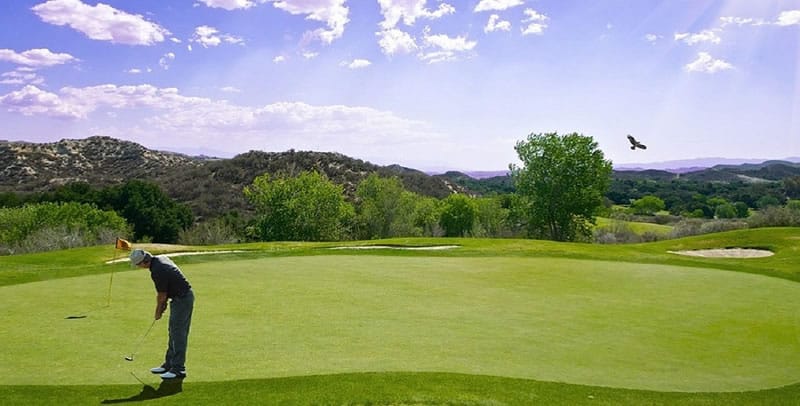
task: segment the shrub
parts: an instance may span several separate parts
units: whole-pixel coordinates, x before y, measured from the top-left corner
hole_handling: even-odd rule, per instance
[[[642,238],[632,230],[632,229],[626,222],[613,220],[608,226],[597,228],[594,232],[594,241],[602,244],[623,243],[630,243],[641,242]]]
[[[0,209],[0,245],[2,253],[36,252],[113,242],[116,236],[129,234],[129,228],[125,220],[114,212],[100,210],[91,205],[72,202],[63,204],[51,203],[29,204],[22,207]]]
[[[796,210],[788,207],[782,207],[770,206],[757,212],[748,218],[747,222],[752,227],[769,227],[792,226],[800,226],[800,210]]]
[[[240,242],[233,227],[229,225],[222,219],[215,219],[207,222],[196,224],[190,228],[179,232],[178,243],[188,245],[209,245],[235,243]]]

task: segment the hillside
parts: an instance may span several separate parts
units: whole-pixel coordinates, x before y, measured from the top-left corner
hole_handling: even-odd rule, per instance
[[[248,211],[249,207],[242,193],[243,187],[251,183],[254,178],[265,173],[275,174],[282,173],[294,174],[307,170],[316,170],[325,174],[335,183],[343,185],[347,195],[352,197],[357,184],[370,173],[376,172],[382,176],[397,176],[408,190],[422,195],[442,198],[455,191],[464,192],[463,188],[445,178],[433,177],[418,171],[396,165],[383,167],[337,153],[304,151],[269,152],[251,151],[229,159],[210,159],[206,157],[192,157],[175,153],[150,150],[136,143],[105,137],[92,137],[79,140],[63,140],[51,143],[0,142],[0,192],[42,192],[70,182],[85,182],[95,187],[105,187],[121,183],[129,179],[141,179],[156,182],[173,198],[190,206],[197,217],[214,217],[232,210]]]

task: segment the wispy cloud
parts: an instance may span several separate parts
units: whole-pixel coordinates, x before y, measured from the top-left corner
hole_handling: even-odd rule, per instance
[[[781,26],[800,25],[800,10],[791,10],[789,11],[784,11],[779,15],[775,24]]]
[[[191,40],[193,42],[198,43],[205,48],[218,46],[222,43],[239,44],[244,45],[243,39],[229,34],[221,33],[214,27],[204,25],[196,27],[195,32]]]
[[[226,87],[221,87],[220,90],[227,93],[241,93],[241,89],[237,88],[233,86],[224,86]]]
[[[496,14],[492,14],[489,19],[485,27],[484,28],[484,32],[505,31],[510,31],[511,27],[511,23],[509,21],[501,20],[500,16]]]
[[[349,22],[349,8],[345,6],[346,0],[318,0],[314,1],[302,0],[281,0],[273,2],[273,6],[294,15],[300,15],[305,14],[307,20],[318,21],[325,23],[328,29],[321,28],[308,32],[306,35],[311,38],[319,40],[325,44],[329,44],[343,35],[346,24]]]
[[[401,20],[407,26],[413,26],[418,18],[432,19],[431,20],[440,18],[446,15],[455,13],[456,9],[451,4],[441,2],[436,10],[431,10],[425,7],[426,1],[390,0],[378,0],[384,20],[380,24],[384,30],[389,30],[395,28]]]
[[[732,69],[733,65],[721,59],[715,59],[709,54],[705,52],[699,52],[696,60],[684,66],[684,69],[688,72],[699,72],[712,74],[720,71]]]
[[[316,147],[325,150],[340,150],[341,144],[357,150],[360,146],[378,146],[382,148],[401,142],[426,142],[438,136],[426,123],[402,118],[390,112],[367,107],[340,105],[314,105],[298,102],[278,102],[261,106],[241,106],[222,100],[184,96],[176,88],[159,88],[151,85],[121,86],[108,84],[81,88],[66,87],[53,94],[31,85],[20,90],[0,96],[0,108],[30,116],[43,116],[89,122],[95,114],[103,116],[110,114],[121,116],[132,111],[145,116],[136,127],[146,134],[169,134],[187,140],[195,139],[225,144],[236,138],[238,148],[258,148],[266,142],[270,145],[281,145],[286,148]]]
[[[519,6],[524,4],[524,0],[481,0],[474,9],[474,12],[491,11],[500,11]]]
[[[215,8],[221,8],[227,10],[243,9],[247,9],[252,7],[256,5],[256,2],[251,0],[198,0],[199,4],[203,4],[208,7]],[[265,2],[262,0],[261,3]]]
[[[379,38],[379,45],[383,53],[387,55],[404,54],[411,53],[419,48],[414,38],[408,33],[396,28],[376,32],[376,34]]]
[[[718,30],[704,30],[698,33],[675,33],[673,38],[677,41],[682,41],[689,45],[694,45],[703,42],[707,42],[715,44],[719,44],[721,42],[721,38],[717,34]]]
[[[646,41],[651,43],[654,44],[661,38],[663,38],[664,37],[656,34],[649,33],[645,35],[644,38]]]
[[[36,68],[46,67],[68,63],[78,61],[78,59],[67,53],[54,53],[47,49],[32,49],[18,53],[9,49],[0,49],[0,60],[8,61],[16,64]]]
[[[524,14],[528,17],[522,20],[522,22],[528,25],[522,29],[522,34],[527,35],[534,34],[541,35],[548,26],[545,22],[550,18],[545,15],[540,13],[533,9],[525,9]]]
[[[175,60],[175,54],[171,52],[168,52],[161,57],[159,61],[159,66],[161,66],[163,70],[168,70],[172,61]]]
[[[78,0],[50,0],[32,7],[32,10],[45,22],[59,26],[67,25],[92,39],[107,41],[114,43],[133,45],[151,45],[164,41],[166,35],[170,35],[169,31],[155,23],[150,22],[140,15],[127,13],[100,2],[95,6],[88,5]]]
[[[361,59],[355,59],[351,61],[341,61],[340,66],[346,67],[350,69],[358,69],[365,68],[371,65],[372,64],[369,60]]]
[[[27,72],[18,70],[14,71],[7,72],[0,74],[0,84],[11,85],[32,84],[36,85],[40,85],[44,83],[44,79],[37,74],[33,72]]]
[[[458,55],[465,53],[474,49],[477,44],[477,41],[470,41],[464,36],[451,37],[443,34],[430,34],[430,28],[426,27],[424,34],[425,51],[418,55],[420,59],[432,63],[454,60],[458,58]]]

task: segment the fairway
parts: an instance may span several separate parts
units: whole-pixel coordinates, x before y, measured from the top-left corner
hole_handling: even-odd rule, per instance
[[[800,381],[800,343],[798,339],[796,309],[800,308],[800,284],[786,280],[736,272],[674,266],[553,258],[485,257],[401,257],[373,255],[281,257],[188,264],[181,266],[195,288],[197,299],[190,341],[187,368],[192,382],[388,371],[423,371],[486,375],[621,388],[697,392],[745,391],[778,387]],[[132,384],[131,371],[151,382],[157,381],[146,370],[160,363],[166,340],[166,320],[158,321],[132,363],[124,361],[151,322],[155,294],[147,271],[133,270],[115,274],[112,306],[105,307],[109,275],[84,276],[1,287],[0,382],[7,385]],[[67,320],[63,317],[88,311],[86,319]]]

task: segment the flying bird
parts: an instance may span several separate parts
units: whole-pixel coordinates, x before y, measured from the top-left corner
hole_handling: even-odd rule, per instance
[[[637,148],[643,149],[647,149],[646,145],[645,145],[638,141],[632,136],[628,133],[627,137],[631,144],[631,150],[635,150]]]

